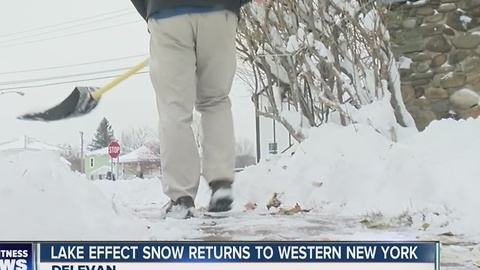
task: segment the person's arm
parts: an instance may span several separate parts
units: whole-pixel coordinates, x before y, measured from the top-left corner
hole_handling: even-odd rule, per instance
[[[143,20],[147,20],[147,13],[146,0],[131,0],[131,1],[140,15],[145,19]]]

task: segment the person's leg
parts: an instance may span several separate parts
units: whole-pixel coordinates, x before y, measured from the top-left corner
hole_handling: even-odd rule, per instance
[[[198,15],[197,42],[197,97],[196,108],[201,114],[201,123],[203,134],[203,140],[202,173],[212,189],[212,199],[209,207],[209,211],[228,211],[233,200],[231,192],[231,185],[234,177],[235,155],[235,144],[234,129],[229,95],[236,69],[236,46],[235,41],[238,18],[234,13],[227,11],[218,11]]]
[[[163,191],[173,202],[178,201],[179,204],[185,204],[190,207],[194,207],[193,203],[198,190],[200,175],[200,163],[198,151],[191,127],[193,115],[193,110],[196,98],[196,73],[195,38],[191,15],[182,15],[174,17],[156,20],[151,18],[148,23],[151,36],[150,51],[150,75],[155,91],[160,124],[160,146],[162,170],[163,175],[162,179]]]

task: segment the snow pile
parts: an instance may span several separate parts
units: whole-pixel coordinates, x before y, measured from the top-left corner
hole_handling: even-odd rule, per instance
[[[123,206],[131,211],[131,213],[142,218],[145,218],[153,222],[149,225],[150,233],[149,240],[160,240],[164,241],[189,239],[193,240],[205,238],[205,234],[200,228],[205,220],[200,219],[178,220],[173,218],[161,219],[161,209],[168,203],[169,199],[163,192],[161,183],[158,178],[148,179],[138,179],[110,181],[95,181],[94,184],[100,188],[107,197],[118,205]],[[205,181],[201,181],[199,192],[196,201],[197,207],[207,207],[210,197],[210,191]]]
[[[103,191],[106,196],[117,204],[125,207],[135,212],[144,211],[148,208],[155,212],[154,215],[160,216],[159,209],[169,202],[169,198],[163,193],[163,188],[161,182],[158,178],[149,179],[145,179],[135,178],[137,179],[112,181],[95,181],[94,184],[98,186]],[[210,189],[204,180],[202,180],[199,189],[198,195],[196,199],[196,203],[198,207],[207,207],[210,197]]]
[[[124,211],[122,207],[117,205],[105,197],[101,190],[81,175],[73,173],[67,165],[55,154],[48,152],[24,152],[10,157],[8,159],[0,157],[0,195],[1,201],[0,212],[3,222],[0,222],[0,239],[5,240],[38,240],[138,240],[145,239],[149,232],[145,223]]]
[[[255,202],[263,209],[274,193],[283,193],[280,199],[285,207],[292,207],[297,202],[304,208],[312,208],[326,214],[343,215],[361,215],[374,217],[404,217],[403,222],[419,228],[428,224],[431,230],[436,228],[441,231],[450,230],[465,233],[480,233],[478,210],[480,199],[478,192],[478,162],[480,158],[480,147],[477,136],[480,132],[480,120],[469,119],[461,121],[445,120],[432,123],[424,132],[412,135],[396,143],[389,140],[367,125],[352,125],[345,127],[334,124],[327,124],[310,130],[309,138],[295,149],[293,156],[286,156],[265,161],[256,166],[248,168],[238,176],[235,186],[237,195],[236,210],[243,209],[246,202]]]
[[[141,208],[150,205],[154,205],[159,206],[166,203],[166,198],[163,194],[160,180],[156,178],[152,179],[141,179],[138,178],[130,180],[104,181],[94,181],[93,183],[99,187],[110,200],[114,201],[118,204],[133,210]]]
[[[418,133],[418,131],[416,127],[409,124],[407,128],[403,127],[397,123],[393,108],[390,101],[391,97],[390,93],[386,92],[384,96],[376,100],[372,103],[362,107],[360,109],[356,109],[350,104],[344,104],[343,107],[346,112],[353,123],[353,127],[359,124],[367,125],[383,135],[388,139],[393,141],[397,141],[401,139],[412,135]],[[330,122],[332,122],[341,125],[340,113],[334,111],[330,116]],[[408,114],[407,122],[413,121],[410,114]]]

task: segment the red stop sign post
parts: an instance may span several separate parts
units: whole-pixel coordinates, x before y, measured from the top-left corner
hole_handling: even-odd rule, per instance
[[[108,146],[108,153],[111,158],[111,174],[112,180],[116,180],[114,179],[118,178],[119,170],[119,157],[121,150],[119,143],[116,141],[112,141]],[[113,171],[113,167],[114,159],[117,159],[116,166],[116,173],[114,176]]]

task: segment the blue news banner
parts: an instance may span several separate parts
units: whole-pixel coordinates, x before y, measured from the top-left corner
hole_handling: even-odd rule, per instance
[[[320,266],[322,270],[357,270],[361,269],[376,270],[392,269],[397,270],[439,270],[439,243],[435,242],[51,242],[29,243],[10,243],[0,242],[0,270],[128,270],[132,269],[141,270],[165,269],[202,270],[225,270],[225,267],[247,268],[259,266],[263,270],[318,270]]]

